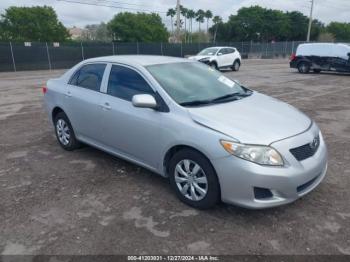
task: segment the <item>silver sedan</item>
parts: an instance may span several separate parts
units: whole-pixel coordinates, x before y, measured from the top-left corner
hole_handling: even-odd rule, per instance
[[[185,59],[154,56],[112,56],[86,60],[73,67],[58,79],[49,80],[43,91],[50,118],[54,125],[59,144],[66,150],[77,149],[82,142],[139,165],[170,179],[170,183],[180,200],[196,208],[210,208],[220,201],[249,208],[266,208],[289,203],[312,191],[324,178],[327,168],[327,149],[321,133],[315,122],[292,106],[247,88],[228,78],[216,70],[198,62]]]

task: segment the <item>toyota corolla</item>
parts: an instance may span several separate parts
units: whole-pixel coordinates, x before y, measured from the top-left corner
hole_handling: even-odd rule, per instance
[[[313,190],[324,178],[327,168],[327,150],[321,131],[314,121],[290,105],[245,87],[206,65],[186,59],[154,56],[112,56],[85,60],[66,72],[60,78],[49,80],[43,91],[50,118],[54,125],[58,142],[66,150],[77,149],[82,142],[134,163],[170,179],[170,183],[179,199],[191,206],[204,209],[212,207],[220,201],[253,209],[272,207],[292,202]]]

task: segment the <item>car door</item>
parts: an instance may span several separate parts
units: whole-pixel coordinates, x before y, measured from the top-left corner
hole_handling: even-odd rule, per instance
[[[225,60],[226,58],[226,48],[222,48],[218,51],[217,56],[217,61],[218,67],[222,67],[225,66],[226,62]]]
[[[227,65],[233,65],[234,61],[236,60],[237,56],[236,50],[233,48],[227,48]]]
[[[115,152],[135,161],[139,162],[149,167],[154,168],[159,164],[159,146],[161,131],[160,116],[160,112],[153,109],[145,108],[138,108],[133,106],[132,101],[133,96],[139,94],[150,94],[155,96],[155,93],[149,84],[139,72],[130,67],[122,65],[111,65],[106,93],[104,94],[102,103],[110,108],[103,109],[103,122],[102,127],[104,134],[103,142]]]
[[[88,142],[101,142],[102,134],[100,127],[101,122],[101,100],[103,95],[100,91],[101,85],[103,81],[106,63],[94,63],[92,64],[87,64],[78,69],[68,83],[66,98],[66,106],[65,110],[75,131],[77,137]]]
[[[222,56],[222,66],[226,67],[227,66],[231,65],[231,50],[228,48],[223,48],[222,51],[223,55]]]

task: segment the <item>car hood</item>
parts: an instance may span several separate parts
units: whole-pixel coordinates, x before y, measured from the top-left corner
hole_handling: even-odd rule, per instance
[[[292,106],[286,103],[259,93],[254,92],[251,96],[231,102],[199,107],[188,108],[190,115],[194,121],[202,125],[232,137],[243,143],[268,145],[276,141],[299,134],[308,129],[312,121],[304,114]]]
[[[197,56],[192,56],[188,58],[192,60],[197,60],[197,61],[202,59],[205,58],[209,58],[209,59],[213,56],[207,55],[201,55]]]

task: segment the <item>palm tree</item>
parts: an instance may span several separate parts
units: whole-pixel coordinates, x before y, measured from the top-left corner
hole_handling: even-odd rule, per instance
[[[181,4],[180,7],[180,12],[181,14],[184,18],[184,24],[185,28],[184,26],[185,32],[185,41],[186,43],[187,33],[187,15],[188,9],[184,7]]]
[[[174,26],[173,22],[173,18],[176,14],[176,10],[172,8],[168,9],[168,10],[166,14],[166,16],[170,16],[171,20],[171,26],[172,34],[174,33],[174,29],[173,26]]]
[[[204,21],[205,13],[202,9],[199,9],[196,13],[196,20],[198,23],[199,33],[201,30],[201,26],[200,28],[201,23],[205,22]]]
[[[207,20],[207,32],[208,34],[209,24],[209,18],[210,20],[213,16],[212,12],[209,10],[207,10],[204,15],[204,16]]]
[[[215,31],[213,41],[215,44],[216,40],[217,32],[219,24],[222,23],[222,18],[219,16],[214,16],[212,21],[213,21],[215,27]]]
[[[193,33],[192,27],[193,19],[196,18],[196,12],[193,10],[189,9],[187,12],[187,17],[189,20],[189,28],[191,39],[192,41],[192,31]]]

